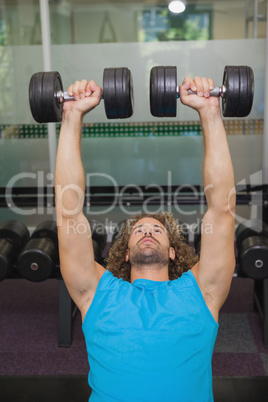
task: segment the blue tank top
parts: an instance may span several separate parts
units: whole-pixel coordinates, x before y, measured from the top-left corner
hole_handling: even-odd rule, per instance
[[[135,280],[133,284],[113,276],[109,271],[105,271],[100,280],[91,305],[86,315],[82,326],[85,338],[90,369],[88,379],[92,392],[89,402],[135,402],[139,401],[154,402],[213,402],[211,361],[219,324],[214,319],[207,306],[193,274],[189,271],[176,280],[160,282],[143,279]]]

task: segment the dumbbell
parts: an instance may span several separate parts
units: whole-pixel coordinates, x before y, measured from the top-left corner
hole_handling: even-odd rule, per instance
[[[95,220],[90,220],[90,225],[92,236],[92,240],[94,255],[95,261],[96,261],[101,264],[105,263],[104,262],[102,256],[102,254],[107,242],[107,232],[105,226],[99,222]]]
[[[13,270],[13,266],[20,251],[28,240],[29,238],[29,232],[27,227],[21,222],[13,220],[8,221],[4,222],[0,225],[0,280],[10,276]]]
[[[112,238],[112,242],[110,243],[112,244],[120,237],[126,224],[126,220],[123,220],[121,221],[115,226]]]
[[[222,112],[224,117],[246,117],[250,112],[252,107],[254,94],[254,74],[252,68],[247,66],[225,66],[224,70],[222,86],[216,87],[210,91],[210,96],[222,97]],[[156,117],[176,117],[177,99],[179,97],[179,88],[177,85],[177,70],[176,66],[156,66],[151,69],[150,78],[150,110],[152,115]],[[192,94],[196,93],[189,90],[187,93]]]
[[[75,100],[67,94],[69,93],[63,91],[62,80],[60,74],[55,70],[50,72],[40,72],[36,73],[31,77],[29,85],[29,99],[31,112],[33,117],[38,123],[59,122],[62,120],[63,106],[63,102]],[[125,118],[131,117],[133,113],[133,89],[131,72],[127,67],[121,68],[105,68],[103,74],[103,89],[102,98],[104,101],[106,115],[108,119]]]
[[[251,220],[245,224],[243,223],[239,224],[235,232],[236,242],[238,253],[239,268],[244,276],[254,279],[261,279],[268,278],[268,225],[260,220]]]
[[[17,264],[17,268],[20,275],[24,278],[30,280],[28,281],[37,282],[43,281],[54,275],[55,267],[58,261],[58,244],[57,227],[56,222],[52,220],[48,220],[39,224],[34,231],[31,237],[18,257]]]
[[[194,229],[194,247],[195,251],[199,258],[200,258],[201,246],[201,241],[202,227],[202,223],[201,223],[195,227],[193,227]]]

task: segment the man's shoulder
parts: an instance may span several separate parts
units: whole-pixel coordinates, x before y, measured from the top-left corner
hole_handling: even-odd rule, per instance
[[[130,283],[131,282],[126,281],[121,278],[117,278],[113,273],[106,269],[102,275],[99,281],[98,288],[98,290],[106,290],[111,288],[116,289],[122,288],[129,287]]]

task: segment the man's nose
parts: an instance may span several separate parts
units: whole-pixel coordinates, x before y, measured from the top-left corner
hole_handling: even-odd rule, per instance
[[[144,231],[144,235],[146,236],[150,236],[148,235],[152,236],[152,232],[150,228],[145,228]]]

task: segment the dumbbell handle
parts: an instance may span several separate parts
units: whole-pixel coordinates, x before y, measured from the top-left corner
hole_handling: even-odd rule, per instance
[[[210,96],[219,97],[220,95],[223,99],[225,96],[226,92],[226,88],[225,86],[221,86],[219,87],[214,87],[214,89],[212,90],[210,90]],[[190,90],[189,91],[188,89],[188,94],[196,94],[198,93]],[[176,89],[177,94],[177,98],[179,98],[179,86],[177,86],[177,91]]]
[[[66,101],[73,101],[74,99],[74,97],[73,96],[69,96],[67,91],[58,91],[56,94],[57,101],[58,103],[62,103]],[[103,95],[102,94],[101,99],[103,99]]]

